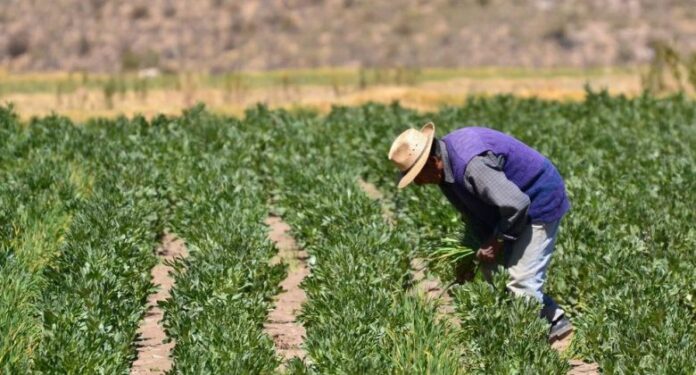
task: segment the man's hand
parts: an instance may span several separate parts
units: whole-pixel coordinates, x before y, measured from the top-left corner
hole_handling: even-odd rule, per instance
[[[490,263],[495,262],[497,255],[503,248],[503,243],[498,241],[495,237],[493,237],[487,241],[483,244],[481,246],[476,253],[476,257],[481,261],[486,263]]]

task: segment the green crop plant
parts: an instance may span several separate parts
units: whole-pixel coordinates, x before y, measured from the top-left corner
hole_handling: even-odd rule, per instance
[[[429,254],[431,260],[436,261],[446,261],[452,263],[462,262],[468,260],[474,256],[475,250],[472,248],[463,246],[458,239],[449,238],[445,238],[441,241],[443,246],[438,247]]]
[[[361,191],[354,182],[361,165],[355,159],[344,159],[334,154],[335,146],[331,141],[333,132],[320,118],[310,114],[293,115],[286,112],[269,112],[265,107],[247,112],[247,120],[264,128],[264,146],[272,150],[275,142],[283,142],[283,153],[265,153],[261,163],[266,170],[266,184],[273,193],[274,210],[280,212],[293,229],[295,237],[311,256],[311,274],[302,284],[309,298],[303,307],[300,318],[307,331],[305,343],[309,358],[304,369],[293,361],[292,371],[318,373],[418,373],[422,372],[461,373],[465,369],[462,355],[448,322],[436,318],[436,306],[410,293],[405,287],[409,282],[408,263],[409,247],[402,236],[384,221],[381,208]],[[325,173],[339,168],[341,173]]]
[[[646,94],[632,99],[589,91],[584,102],[566,103],[502,96],[469,99],[465,105],[422,114],[394,104],[335,107],[326,117],[307,111],[288,112],[260,106],[248,109],[243,119],[214,116],[198,106],[176,117],[96,119],[80,126],[56,115],[20,123],[11,108],[0,108],[0,322],[0,368],[6,373],[126,373],[136,355],[136,330],[145,312],[147,296],[154,291],[149,270],[157,262],[153,251],[165,227],[187,241],[190,258],[176,262],[172,298],[163,303],[166,333],[175,341],[173,373],[273,373],[281,361],[262,327],[286,268],[268,263],[277,250],[265,239],[264,217],[270,210],[281,215],[302,247],[310,254],[311,275],[301,284],[308,296],[299,318],[307,333],[304,344],[308,358],[289,361],[288,373],[564,373],[570,357],[597,362],[604,373],[693,373],[696,348],[696,276],[694,272],[696,177],[696,105],[684,95],[658,99]],[[486,125],[511,134],[547,155],[563,175],[573,208],[563,220],[546,288],[566,309],[577,331],[569,351],[559,356],[545,341],[547,325],[535,315],[539,306],[505,293],[503,272],[492,285],[478,279],[450,289],[459,327],[442,318],[435,304],[414,293],[409,263],[414,257],[430,259],[428,271],[437,274],[446,285],[455,280],[454,260],[468,261],[481,240],[469,238],[466,224],[435,188],[395,189],[395,171],[385,156],[394,137],[408,126],[416,127],[433,120],[440,136],[460,126]],[[385,195],[380,202],[371,201],[355,183],[359,176],[376,184]],[[380,204],[389,204],[393,222],[386,222]]]
[[[185,239],[190,254],[187,259],[174,262],[175,285],[170,299],[161,304],[165,312],[164,325],[168,336],[177,342],[172,354],[174,360],[172,373],[272,373],[279,364],[272,339],[263,332],[263,323],[271,306],[273,296],[279,292],[279,284],[285,276],[285,267],[268,263],[276,250],[266,238],[267,228],[262,224],[268,209],[260,182],[252,166],[255,146],[247,141],[253,134],[239,130],[242,125],[235,121],[221,127],[227,120],[212,116],[196,108],[178,120],[160,121],[167,147],[176,146],[177,152],[168,154],[161,166],[170,170],[171,208],[170,226],[175,233]],[[237,168],[247,164],[249,168]]]
[[[0,108],[0,133],[3,139],[0,162],[0,211],[0,281],[3,285],[0,301],[0,365],[4,372],[28,371],[31,365],[32,356],[40,341],[42,333],[42,324],[36,304],[46,283],[43,271],[55,258],[78,198],[76,187],[70,180],[70,171],[66,164],[67,160],[59,153],[65,143],[59,140],[36,137],[31,140],[39,149],[28,147],[30,131],[20,126],[12,112]],[[50,120],[31,128],[34,134],[44,131]]]
[[[538,318],[539,304],[523,298],[514,298],[505,292],[506,275],[500,271],[494,279],[493,286],[481,279],[455,287],[453,294],[461,327],[462,345],[469,348],[470,359],[473,363],[472,372],[509,374],[514,373],[565,373],[570,368],[547,343],[548,323]]]
[[[153,163],[148,163],[147,145],[138,134],[142,124],[136,119],[131,123],[89,123],[79,134],[78,146],[71,150],[94,175],[91,195],[79,205],[68,229],[58,257],[45,271],[47,283],[39,303],[43,325],[43,337],[37,348],[33,366],[36,371],[44,372],[60,369],[70,373],[121,372],[128,368],[135,355],[134,344],[136,330],[145,308],[145,299],[152,289],[149,272],[155,261],[153,252],[158,234],[162,231],[162,220],[158,213],[162,212],[163,202],[150,178]]]

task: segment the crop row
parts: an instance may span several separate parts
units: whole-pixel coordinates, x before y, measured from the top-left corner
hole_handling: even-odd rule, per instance
[[[42,334],[42,323],[37,305],[46,282],[43,271],[54,258],[79,196],[78,173],[59,153],[65,142],[40,135],[50,126],[49,121],[24,129],[10,111],[0,108],[0,197],[0,282],[2,289],[0,296],[0,370],[7,373],[29,371],[32,361],[32,356],[40,342]]]
[[[165,302],[167,333],[178,342],[174,352],[174,371],[223,373],[270,372],[279,364],[271,339],[261,331],[272,299],[285,272],[283,267],[267,264],[276,249],[265,239],[266,229],[262,223],[267,211],[265,197],[252,168],[238,168],[251,163],[253,147],[242,141],[246,133],[237,129],[239,122],[228,123],[195,109],[178,119],[159,117],[149,123],[141,118],[94,121],[80,128],[60,117],[37,120],[25,128],[9,110],[2,113],[3,184],[0,190],[3,235],[0,279],[5,280],[0,309],[7,312],[0,328],[4,334],[0,349],[0,367],[9,372],[125,373],[136,356],[136,330],[145,313],[146,297],[154,291],[149,272],[155,261],[153,251],[158,237],[167,226],[189,241],[191,258],[176,264],[176,286],[171,300]]]
[[[291,371],[317,373],[458,373],[465,363],[448,321],[436,319],[436,307],[407,289],[412,281],[409,273],[408,246],[403,237],[383,220],[381,208],[358,188],[355,164],[345,164],[346,160],[332,158],[332,132],[320,118],[309,116],[295,116],[281,111],[272,112],[259,108],[246,114],[246,118],[265,133],[262,164],[266,167],[267,186],[274,194],[274,207],[291,226],[293,235],[310,256],[311,273],[301,285],[308,297],[299,318],[308,332],[304,343],[309,358],[304,367],[296,362]]]
[[[132,138],[135,127],[121,127],[119,131],[106,131],[104,124],[79,128],[64,118],[54,117],[34,121],[27,127],[19,125],[11,111],[4,109],[1,126],[4,137],[3,182],[3,260],[1,278],[11,280],[4,284],[3,304],[7,303],[8,313],[1,325],[8,334],[4,335],[2,367],[11,373],[60,371],[78,373],[123,372],[134,357],[133,341],[138,322],[144,310],[144,300],[150,290],[149,269],[154,258],[151,252],[160,223],[156,213],[161,205],[151,187],[147,187],[147,157],[137,149],[144,144]]]
[[[93,176],[92,194],[77,209],[67,233],[59,255],[46,271],[47,282],[41,302],[44,336],[37,352],[34,369],[41,372],[63,371],[73,373],[121,373],[126,372],[135,356],[134,338],[145,309],[145,300],[153,289],[149,272],[155,261],[153,250],[159,234],[163,229],[162,214],[166,203],[155,185],[153,168],[143,122],[119,120],[115,122],[107,121],[89,124],[81,130],[80,139],[72,151],[82,156],[81,163]]]
[[[281,265],[270,266],[269,261],[277,251],[266,238],[267,229],[262,223],[268,211],[263,190],[253,168],[239,166],[253,166],[254,145],[247,142],[248,136],[236,121],[227,122],[199,111],[194,111],[168,125],[171,129],[167,138],[168,145],[178,151],[167,163],[170,175],[169,181],[175,194],[171,223],[172,230],[186,240],[190,256],[175,263],[175,285],[170,299],[164,302],[166,332],[176,343],[173,353],[174,373],[272,373],[279,363],[272,340],[263,331],[263,324],[271,305],[271,298],[279,292],[279,283],[285,276],[285,268]]]

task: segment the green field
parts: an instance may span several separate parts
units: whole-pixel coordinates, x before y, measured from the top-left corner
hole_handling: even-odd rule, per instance
[[[311,275],[301,284],[308,297],[299,317],[307,332],[304,346],[309,358],[288,363],[286,373],[346,374],[565,373],[569,357],[597,362],[604,373],[693,374],[696,370],[696,229],[696,103],[682,95],[658,100],[647,95],[629,99],[591,92],[583,102],[558,102],[500,96],[470,99],[465,105],[422,114],[394,104],[335,107],[326,116],[307,111],[271,110],[263,106],[248,108],[243,119],[213,115],[199,105],[176,117],[96,119],[78,125],[58,115],[21,122],[11,108],[0,108],[0,367],[4,373],[127,373],[136,355],[136,330],[145,313],[147,296],[154,291],[149,272],[157,260],[153,250],[166,229],[184,239],[191,255],[175,264],[173,296],[162,304],[167,335],[175,340],[172,373],[274,373],[282,361],[262,326],[288,268],[270,261],[278,251],[267,238],[263,221],[270,211],[280,214],[292,229],[292,234],[311,257]],[[433,120],[440,135],[460,126],[485,125],[510,133],[550,157],[565,179],[572,209],[563,221],[547,285],[547,291],[565,307],[577,331],[570,350],[560,355],[546,344],[547,325],[537,317],[538,305],[507,295],[502,277],[492,286],[478,280],[451,289],[460,327],[438,317],[437,306],[411,291],[410,259],[428,256],[444,237],[455,237],[467,230],[436,188],[395,189],[395,171],[386,158],[392,139],[408,126],[416,127]],[[386,197],[372,201],[356,184],[359,177],[377,184]],[[453,279],[449,264],[435,264],[432,269],[446,284]],[[393,225],[382,216],[384,204],[395,214]]]

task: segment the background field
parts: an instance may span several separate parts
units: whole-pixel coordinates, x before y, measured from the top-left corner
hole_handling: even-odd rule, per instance
[[[143,78],[134,73],[108,74],[73,73],[33,73],[19,74],[1,73],[0,102],[12,102],[23,119],[57,113],[79,121],[98,116],[107,117],[122,114],[129,116],[137,114],[151,116],[161,113],[174,115],[199,102],[203,102],[212,112],[242,116],[246,108],[260,102],[272,108],[309,108],[326,114],[333,105],[357,105],[369,102],[389,103],[398,100],[405,106],[422,111],[434,111],[445,105],[460,105],[470,96],[509,93],[522,97],[534,97],[563,100],[582,100],[587,86],[597,89],[608,89],[612,94],[639,95],[644,88],[643,77],[650,69],[646,67],[581,69],[567,68],[539,69],[511,68],[407,69],[400,68],[287,70],[259,72],[240,72],[214,75],[206,74],[174,74]]]
[[[468,96],[508,93],[523,97],[566,100],[582,100],[586,84],[596,90],[607,89],[611,94],[639,95],[644,89],[654,93],[686,91],[693,94],[696,87],[696,14],[691,0],[650,1],[646,0],[539,0],[527,1],[465,0],[461,1],[263,0],[242,2],[230,0],[156,0],[145,5],[133,0],[0,1],[0,103],[13,102],[23,119],[57,113],[82,121],[94,116],[177,114],[201,101],[213,112],[241,116],[246,108],[261,102],[272,108],[310,108],[327,113],[332,105],[357,105],[372,101],[387,103],[395,100],[421,111],[436,111],[443,105],[462,105]]]

